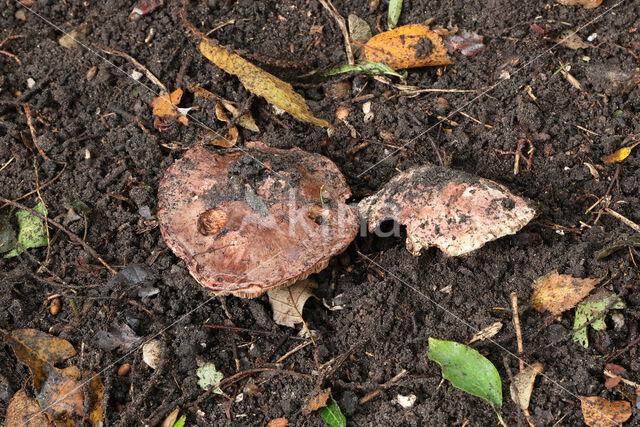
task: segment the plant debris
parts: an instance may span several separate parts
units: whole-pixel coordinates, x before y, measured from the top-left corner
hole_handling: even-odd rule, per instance
[[[522,371],[518,372],[514,377],[510,385],[510,392],[511,398],[523,411],[528,409],[531,395],[533,391],[535,379],[537,375],[544,372],[544,366],[538,362],[528,366]]]
[[[210,391],[216,394],[223,394],[223,393],[219,386],[224,377],[222,373],[217,370],[215,364],[211,362],[207,362],[200,367],[196,370],[196,374],[199,379],[198,384],[202,389],[206,391]]]
[[[283,81],[258,67],[226,48],[205,40],[202,40],[199,46],[200,51],[207,59],[226,72],[237,76],[246,89],[252,93],[264,98],[273,105],[287,112],[297,119],[301,121],[329,128],[334,126],[322,119],[316,118],[311,111],[302,96],[295,92],[290,84]]]
[[[622,249],[629,248],[640,248],[640,234],[635,234],[627,239],[619,243],[604,249],[597,254],[597,259],[601,260],[617,252]]]
[[[602,3],[603,0],[556,0],[556,2],[562,5],[575,6],[575,5],[584,7],[585,8],[589,9],[599,7]]]
[[[624,303],[615,293],[604,291],[591,296],[586,299],[576,307],[574,326],[573,340],[581,345],[585,348],[589,347],[588,336],[588,327],[584,326],[587,322],[591,322],[590,326],[595,330],[606,330],[605,316],[610,309],[622,309],[626,307]]]
[[[215,153],[203,147],[193,147],[167,170],[159,188],[158,219],[164,240],[177,256],[183,259],[192,275],[200,284],[222,294],[255,297],[274,287],[289,285],[325,268],[330,258],[344,249],[354,238],[358,230],[359,216],[356,208],[345,204],[351,193],[342,174],[328,158],[296,149],[286,150],[271,148],[259,142],[248,142],[243,150],[231,150],[224,153]]]
[[[469,57],[481,53],[487,47],[483,42],[483,36],[473,32],[463,31],[462,32],[444,35],[444,43],[450,54],[458,51],[464,56]]]
[[[306,402],[302,409],[302,413],[305,415],[308,415],[321,409],[326,407],[328,402],[331,397],[331,391],[330,387],[325,389],[319,390],[311,395],[309,399],[308,398]]]
[[[327,405],[321,410],[320,414],[323,420],[331,427],[347,427],[347,420],[345,416],[342,412],[337,402],[331,396]]]
[[[637,142],[632,145],[628,147],[624,147],[607,156],[602,159],[604,163],[614,163],[621,162],[627,158],[635,147],[640,144],[640,142]]]
[[[179,88],[171,93],[161,95],[153,99],[152,103],[154,119],[154,127],[162,132],[171,129],[171,124],[175,119],[187,127],[189,123],[187,115],[191,108],[180,108],[178,107],[183,95],[183,90]]]
[[[428,66],[450,65],[454,63],[449,57],[441,36],[424,25],[410,24],[373,36],[364,46],[364,54],[367,61],[385,63],[394,70]]]
[[[5,234],[5,239],[9,239],[7,245],[15,246],[9,252],[4,255],[5,258],[11,258],[19,255],[27,249],[47,246],[49,242],[45,221],[29,212],[22,210],[18,210],[15,215],[18,226],[17,239],[13,242],[10,234]],[[47,216],[47,209],[43,203],[39,202],[33,209],[37,212],[43,215]],[[5,227],[10,227],[7,222]],[[11,233],[9,230],[4,233]]]
[[[304,322],[302,315],[303,307],[308,299],[313,296],[311,289],[317,287],[317,281],[308,278],[298,282],[291,286],[287,287],[282,287],[270,290],[267,293],[273,313],[273,319],[277,324],[293,328],[296,324]]]
[[[533,305],[538,312],[549,311],[552,315],[557,316],[574,307],[590,293],[601,280],[600,278],[594,279],[589,278],[581,279],[573,277],[569,275],[560,274],[555,270],[537,279],[534,284],[532,299]]]
[[[383,221],[392,219],[406,226],[407,234],[406,247],[413,255],[418,256],[423,248],[436,246],[449,256],[458,256],[474,251],[488,242],[516,232],[534,218],[536,212],[525,199],[512,194],[502,185],[464,172],[433,165],[412,168],[399,174],[374,195],[362,200],[359,205],[363,218],[367,219],[369,232],[373,232]]]
[[[390,0],[389,2],[387,22],[388,29],[390,30],[394,29],[397,25],[402,11],[403,0]]]
[[[628,420],[631,416],[633,411],[631,405],[628,401],[613,401],[597,396],[579,396],[581,403],[582,414],[585,422],[589,427],[616,427]]]
[[[353,13],[348,16],[348,22],[349,34],[352,40],[358,43],[352,43],[352,49],[354,54],[357,54],[362,49],[361,45],[367,42],[372,36],[371,28],[367,22]]]
[[[316,70],[302,76],[303,77],[313,75],[326,76],[330,76],[345,73],[354,73],[368,75],[381,75],[383,74],[401,78],[405,78],[407,73],[403,74],[397,72],[387,65],[387,64],[368,61],[361,61],[355,64],[346,64],[336,67],[323,70]]]

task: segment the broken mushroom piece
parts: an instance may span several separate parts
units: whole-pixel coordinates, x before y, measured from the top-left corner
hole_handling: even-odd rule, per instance
[[[406,226],[407,237],[406,247],[415,256],[419,255],[421,249],[436,246],[449,256],[456,256],[468,253],[481,247],[488,242],[516,232],[530,221],[535,215],[535,211],[525,199],[512,194],[502,185],[467,173],[433,165],[412,168],[396,176],[377,193],[361,201],[359,205],[362,217],[367,219],[369,232],[373,232],[383,221],[391,219]]]
[[[243,297],[256,297],[272,288],[289,285],[325,268],[332,256],[344,250],[356,236],[359,224],[358,208],[344,204],[351,193],[344,177],[333,162],[326,157],[296,148],[288,150],[271,148],[260,142],[248,142],[245,148],[216,152],[200,146],[189,150],[167,170],[158,190],[159,207],[158,218],[163,239],[176,255],[184,260],[192,276],[202,285],[222,295],[231,294]]]

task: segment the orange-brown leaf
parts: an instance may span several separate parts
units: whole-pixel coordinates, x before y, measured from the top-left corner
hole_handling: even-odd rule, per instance
[[[302,409],[302,413],[305,415],[309,415],[309,414],[327,406],[327,402],[331,394],[331,388],[326,388],[328,389],[321,390],[314,394],[310,397],[305,405]]]
[[[627,401],[612,401],[596,396],[586,397],[588,396],[579,396],[584,420],[589,427],[613,427],[618,426],[630,418],[632,414],[631,404]]]
[[[639,144],[637,143],[629,147],[624,147],[607,156],[602,159],[605,163],[609,163],[620,162],[626,159],[631,153],[634,147]]]
[[[288,423],[288,419],[284,418],[274,418],[276,419],[272,419],[267,425],[267,427],[287,427]]]
[[[538,278],[534,284],[532,299],[533,305],[535,309],[541,312],[548,311],[554,315],[558,315],[574,307],[592,291],[596,284],[602,279],[592,279],[588,278],[584,279],[576,278],[569,275],[560,274],[556,271],[552,271],[546,275]]]
[[[5,425],[10,426],[20,426],[41,427],[54,427],[53,423],[49,421],[45,414],[41,410],[40,405],[36,399],[28,396],[25,390],[20,390],[12,398],[6,410]]]
[[[172,93],[161,95],[153,99],[152,104],[154,116],[165,119],[169,119],[177,117],[180,122],[186,126],[188,123],[188,118],[177,110],[177,106],[180,102],[183,94],[183,90],[179,88]]]
[[[364,46],[364,54],[366,59],[373,62],[382,62],[394,69],[402,69],[429,66],[436,66],[453,64],[440,35],[423,25],[411,24],[378,34],[370,39]]]
[[[557,0],[555,1],[563,5],[567,5],[572,6],[576,5],[581,6],[588,9],[592,8],[596,8],[602,4],[602,0]]]
[[[79,425],[84,415],[84,394],[83,387],[77,376],[78,370],[62,370],[54,367],[50,367],[47,379],[44,383],[40,392],[37,396],[38,401],[46,413],[50,415],[55,421],[57,425],[70,426]]]

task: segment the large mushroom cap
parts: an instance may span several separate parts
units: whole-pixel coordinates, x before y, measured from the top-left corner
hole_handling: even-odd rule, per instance
[[[358,229],[359,218],[357,209],[344,203],[351,194],[344,177],[332,161],[321,155],[308,153],[297,148],[287,150],[271,148],[259,142],[248,142],[245,148],[219,153],[203,147],[196,147],[189,150],[167,170],[158,190],[159,205],[158,218],[164,240],[177,256],[183,259],[193,277],[202,285],[218,293],[249,297],[255,297],[274,287],[288,285],[326,267],[330,257],[344,250],[355,237]]]
[[[419,255],[421,249],[436,246],[449,256],[461,255],[482,247],[485,243],[516,232],[535,217],[535,211],[525,199],[514,195],[502,185],[467,173],[433,165],[427,165],[410,169],[396,176],[374,195],[361,201],[359,205],[363,217],[367,219],[369,231],[373,231],[385,220],[392,219],[406,226],[407,236],[406,247],[414,255]]]

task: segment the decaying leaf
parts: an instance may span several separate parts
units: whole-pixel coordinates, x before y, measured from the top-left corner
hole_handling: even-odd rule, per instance
[[[118,348],[122,351],[128,351],[139,343],[141,339],[125,322],[117,322],[112,325],[108,331],[99,330],[96,334],[96,343],[99,348],[103,350],[110,351]]]
[[[74,356],[77,352],[68,341],[34,329],[20,329],[4,335],[4,339],[11,347],[19,361],[30,369],[34,388],[38,391],[49,376],[49,368]]]
[[[327,406],[327,402],[331,396],[331,388],[325,388],[327,389],[320,390],[312,394],[305,404],[302,409],[302,413],[305,415],[309,415],[311,413],[323,408]]]
[[[275,419],[270,420],[266,427],[287,427],[288,423],[288,419],[284,418],[275,418]]]
[[[612,401],[596,396],[579,396],[581,403],[582,414],[585,422],[589,427],[614,427],[618,426],[630,418],[632,414],[632,409],[631,404],[627,401]]]
[[[172,93],[161,95],[153,99],[152,104],[153,110],[153,114],[156,118],[165,122],[173,119],[177,119],[181,123],[186,126],[190,123],[185,115],[190,109],[182,109],[177,107],[181,100],[183,95],[183,90],[179,88]]]
[[[538,362],[528,366],[522,371],[518,373],[514,376],[513,381],[510,385],[510,394],[513,401],[523,410],[528,409],[531,395],[532,393],[536,376],[544,371],[544,366]]]
[[[358,204],[363,218],[367,219],[369,232],[374,232],[383,221],[391,219],[406,226],[407,237],[406,247],[413,255],[418,256],[423,248],[436,246],[449,256],[456,256],[465,254],[482,247],[485,243],[516,232],[530,221],[535,215],[535,211],[526,200],[511,193],[502,185],[464,172],[433,165],[425,165],[410,169],[397,175],[379,191],[374,195],[364,199]]]
[[[556,316],[574,307],[590,293],[601,279],[592,279],[588,278],[584,279],[576,278],[569,275],[560,274],[555,270],[535,280],[532,298],[533,305],[536,310],[540,312],[547,311]]]
[[[79,372],[77,369],[68,369],[62,370],[50,367],[48,376],[36,398],[45,412],[53,418],[63,425],[80,425],[83,418],[84,410],[84,401],[85,397],[82,385],[78,378]]]
[[[100,376],[92,372],[85,372],[83,376],[84,381],[85,380],[90,377],[89,388],[88,411],[87,421],[93,426],[101,426],[104,424],[105,412],[103,405],[104,393],[105,388],[101,380]]]
[[[503,325],[501,322],[496,322],[476,333],[469,341],[466,345],[470,345],[476,342],[485,340],[490,338],[496,335],[501,329]]]
[[[290,287],[283,287],[270,290],[267,292],[273,312],[273,319],[277,324],[294,328],[296,324],[303,322],[302,311],[306,302],[313,294],[311,289],[317,287],[317,282],[311,278],[299,281]]]
[[[4,255],[5,258],[10,258],[21,254],[27,249],[48,246],[48,237],[46,227],[43,220],[27,211],[20,210],[15,214],[18,225],[17,242],[14,248]],[[45,205],[40,201],[33,209],[37,212],[43,215],[47,215],[47,210]]]
[[[224,374],[218,371],[214,363],[208,362],[202,366],[197,369],[196,374],[199,377],[198,384],[203,390],[207,391],[211,391],[217,394],[223,394],[223,393],[219,386],[224,377]]]
[[[350,72],[368,75],[377,75],[384,74],[402,78],[406,78],[406,74],[400,74],[384,63],[379,63],[368,61],[360,61],[355,64],[345,64],[337,67],[321,70],[314,71],[304,75],[302,77],[313,75],[326,76],[330,76]]]
[[[557,37],[556,41],[563,46],[573,50],[589,48],[592,45],[582,40],[578,34],[573,30],[565,30]]]
[[[396,70],[410,68],[429,66],[448,65],[453,63],[448,54],[440,35],[423,25],[413,24],[399,27],[395,29],[375,35],[364,45],[364,55],[368,61],[384,63]]]
[[[603,162],[608,163],[620,162],[626,159],[630,155],[632,151],[640,142],[638,142],[629,147],[625,147],[621,148],[613,153],[603,158]]]
[[[403,0],[390,0],[389,3],[387,23],[388,29],[390,30],[394,29],[397,25],[400,16],[402,11]]]
[[[10,223],[10,219],[9,215],[2,215],[0,218],[0,254],[3,253],[8,252],[16,248],[17,244],[17,240],[15,231]]]
[[[315,117],[309,108],[304,98],[294,91],[291,85],[270,74],[238,55],[221,46],[203,40],[199,46],[200,51],[205,57],[227,73],[237,76],[246,89],[255,94],[264,98],[273,105],[287,112],[298,120],[324,127],[333,128],[331,124],[324,120]]]
[[[591,326],[594,330],[606,330],[605,316],[609,309],[623,309],[625,306],[624,302],[614,293],[607,291],[603,291],[587,298],[577,306],[574,321],[574,327],[573,340],[577,342],[584,347],[588,349],[588,328],[581,326],[586,323],[592,321]]]
[[[636,234],[618,244],[617,244],[607,248],[598,253],[597,259],[603,259],[622,249],[629,247],[640,247],[640,234]]]
[[[36,399],[29,397],[25,390],[19,390],[12,398],[7,408],[5,418],[5,425],[10,426],[50,427],[54,427],[54,423],[49,421],[45,413],[41,411],[40,405]]]
[[[240,111],[234,104],[234,103],[200,86],[193,86],[188,88],[193,93],[195,97],[201,97],[214,100],[221,103],[228,112],[231,113],[232,117],[237,120],[238,125],[253,132],[259,132],[260,130],[250,112],[247,112],[238,117]]]
[[[581,6],[588,9],[595,8],[601,5],[602,4],[602,0],[556,0],[557,3],[564,5],[573,6],[578,5],[576,6]]]
[[[236,144],[238,136],[239,135],[238,130],[235,126],[231,126],[225,138],[216,133],[210,130],[205,137],[205,141],[210,144],[226,148],[230,148]],[[231,119],[227,115],[222,104],[219,100],[216,104],[215,110],[217,119],[226,123],[230,123]]]
[[[358,16],[354,14],[349,14],[348,18],[348,22],[349,34],[352,40],[356,42],[351,44],[352,46],[353,53],[356,54],[362,49],[361,45],[367,42],[372,36],[371,28],[367,22]]]

